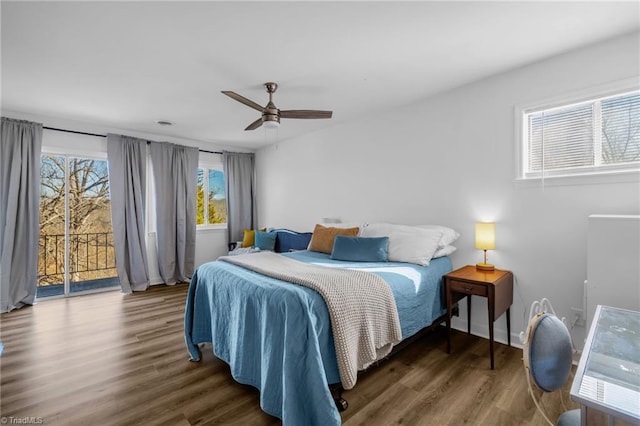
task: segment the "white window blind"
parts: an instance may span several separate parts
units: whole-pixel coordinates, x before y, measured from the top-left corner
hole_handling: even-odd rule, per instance
[[[552,108],[536,109],[523,112],[523,178],[529,178],[582,174],[593,174],[640,169],[640,90],[571,104],[556,106]]]

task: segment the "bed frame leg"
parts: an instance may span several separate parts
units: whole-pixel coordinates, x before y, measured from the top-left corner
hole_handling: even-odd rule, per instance
[[[345,411],[348,407],[348,402],[343,397],[344,387],[340,384],[335,385],[331,385],[330,388],[333,397],[337,408],[339,412]]]
[[[194,346],[193,350],[189,349],[189,361],[192,362],[199,362],[202,358],[202,353],[201,348],[199,344],[194,345]]]

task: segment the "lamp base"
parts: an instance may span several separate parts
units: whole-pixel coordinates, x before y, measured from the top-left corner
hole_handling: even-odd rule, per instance
[[[477,263],[476,265],[476,269],[480,270],[491,271],[495,270],[495,268],[493,264],[483,263]]]

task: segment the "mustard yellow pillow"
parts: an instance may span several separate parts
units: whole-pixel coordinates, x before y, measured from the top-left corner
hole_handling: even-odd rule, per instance
[[[244,233],[243,237],[242,246],[244,248],[251,247],[255,245],[255,230],[245,229],[244,228]],[[264,232],[267,228],[261,228],[260,231]]]
[[[343,228],[325,227],[319,224],[317,224],[314,229],[312,237],[307,250],[331,254],[336,235],[341,235],[355,237],[359,231],[359,227],[347,228]]]

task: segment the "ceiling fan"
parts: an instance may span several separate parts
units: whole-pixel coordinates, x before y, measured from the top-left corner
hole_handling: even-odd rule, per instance
[[[247,130],[253,130],[264,124],[266,128],[275,128],[279,126],[281,118],[312,119],[326,119],[332,117],[332,111],[308,110],[281,110],[276,107],[272,100],[273,95],[279,86],[273,82],[268,82],[264,84],[269,95],[269,102],[264,108],[255,102],[240,95],[232,91],[222,91],[222,93],[237,101],[242,103],[262,113],[262,116],[244,129]]]

